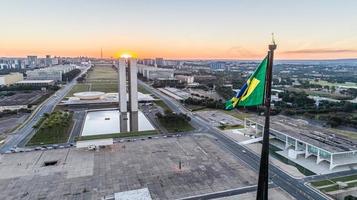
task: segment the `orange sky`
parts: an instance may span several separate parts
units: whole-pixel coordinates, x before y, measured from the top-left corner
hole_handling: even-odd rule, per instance
[[[2,20],[0,35],[0,56],[23,57],[30,55],[36,55],[43,57],[48,54],[55,56],[81,56],[100,57],[100,51],[103,47],[104,57],[109,58],[120,52],[127,51],[135,52],[139,58],[149,58],[162,57],[166,59],[260,59],[266,55],[267,46],[271,41],[271,32],[275,33],[278,46],[276,53],[276,59],[324,59],[357,58],[357,4],[356,0],[345,0],[343,4],[336,0],[327,1],[321,0],[305,0],[295,1],[277,0],[270,2],[257,2],[245,0],[197,0],[193,1],[187,0],[174,1],[154,0],[149,4],[139,0],[127,1],[105,0],[77,1],[63,0],[59,1],[51,0],[42,1],[36,0],[31,1],[23,0],[2,0],[0,4],[1,9],[0,16]],[[273,11],[267,14],[267,10]]]

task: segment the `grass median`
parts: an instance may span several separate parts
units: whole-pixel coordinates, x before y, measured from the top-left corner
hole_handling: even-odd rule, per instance
[[[36,131],[36,133],[26,145],[29,146],[39,145],[46,144],[50,144],[65,143],[68,139],[70,132],[72,125],[73,127],[72,118],[72,114],[67,112],[54,112],[50,114],[45,114],[41,119],[34,127]]]

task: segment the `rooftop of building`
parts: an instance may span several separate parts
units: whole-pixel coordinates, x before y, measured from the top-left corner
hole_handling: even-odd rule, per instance
[[[5,77],[11,75],[22,75],[22,73],[16,72],[12,72],[8,74],[1,74],[0,77]]]
[[[271,129],[282,133],[301,141],[333,153],[357,150],[357,140],[354,140],[323,127],[316,125],[314,125],[305,120],[293,118],[281,115],[271,116],[270,121],[270,127]],[[249,120],[254,121],[262,125],[264,125],[265,116],[257,116],[259,117],[249,118]]]
[[[53,80],[24,80],[16,82],[18,84],[24,84],[39,83],[51,83],[55,81]]]

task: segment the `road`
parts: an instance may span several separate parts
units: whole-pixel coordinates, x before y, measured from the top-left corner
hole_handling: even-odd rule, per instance
[[[75,84],[77,84],[76,78],[75,78],[70,82],[68,83],[60,89],[54,94],[44,101],[37,110],[34,111],[34,112],[29,120],[28,119],[25,125],[24,125],[14,133],[11,135],[9,135],[5,142],[6,143],[1,146],[0,153],[4,153],[14,147],[20,147],[24,146],[35,133],[33,127],[43,115],[44,113],[48,113],[52,112],[55,107],[67,94],[72,88]],[[76,77],[78,77],[87,72],[88,68],[86,68]]]
[[[200,195],[192,196],[179,199],[180,200],[193,200],[212,199],[219,198],[221,197],[230,196],[242,194],[250,192],[253,192],[257,190],[257,185],[253,185],[251,186],[243,187],[235,189],[233,189],[222,191],[212,193],[208,193]],[[274,184],[270,183],[269,184],[269,188],[274,188],[275,186]]]
[[[153,88],[141,81],[138,83],[165,102],[174,112],[179,113],[184,113],[191,117],[191,122],[194,127],[199,127],[203,132],[208,133],[214,136],[222,146],[231,152],[248,166],[255,171],[259,172],[260,157],[243,146],[238,144],[229,138],[222,134],[220,130],[215,127],[213,127],[208,123],[199,117],[193,114],[182,106],[179,102],[165,95],[157,90]],[[271,164],[269,166],[269,172],[270,180],[275,184],[283,189],[296,199],[302,200],[306,199],[307,200],[312,199],[319,200],[328,199],[324,195],[312,189],[304,184],[304,181],[299,180],[292,177],[290,175]]]

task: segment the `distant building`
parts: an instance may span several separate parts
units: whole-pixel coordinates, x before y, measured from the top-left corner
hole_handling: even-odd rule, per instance
[[[0,76],[0,84],[1,86],[6,85],[6,86],[9,85],[13,84],[19,81],[23,80],[23,74],[21,73],[9,73],[11,74],[1,75]]]
[[[45,66],[49,67],[50,66],[52,65],[51,55],[46,55],[45,62]]]
[[[32,86],[44,86],[44,87],[46,86],[55,85],[55,84],[54,80],[21,80],[23,81],[19,81],[15,83],[19,85]]]
[[[74,70],[76,67],[72,65],[60,65],[55,67],[50,67],[46,68],[38,69],[26,72],[28,81],[29,80],[47,80],[62,81],[62,76],[63,74],[68,72]]]
[[[194,78],[195,81],[200,83],[204,82],[208,82],[213,81],[217,79],[216,76],[208,75],[195,75]]]
[[[216,62],[210,63],[210,66],[211,70],[216,71],[225,71],[226,69],[226,63],[221,61]]]
[[[180,81],[175,78],[158,78],[154,80],[154,82],[153,86],[156,87],[176,87],[179,82]]]
[[[164,59],[162,58],[155,58],[155,62],[156,66],[161,67],[159,66],[164,66]]]
[[[51,59],[51,65],[58,65],[59,63],[59,59],[55,57]]]
[[[150,66],[154,66],[155,64],[155,60],[151,59],[143,59],[141,60],[137,63]]]
[[[176,75],[175,78],[181,82],[189,84],[192,84],[194,81],[194,77],[192,76],[178,75]]]
[[[151,67],[144,65],[138,65],[138,73],[142,75],[144,77],[150,80],[155,80],[161,78],[166,79],[164,78],[170,79],[174,78],[174,70],[172,69],[168,69]]]
[[[35,56],[30,55],[28,56],[27,57],[28,66],[30,67],[36,67],[38,64],[38,60],[37,56]]]

